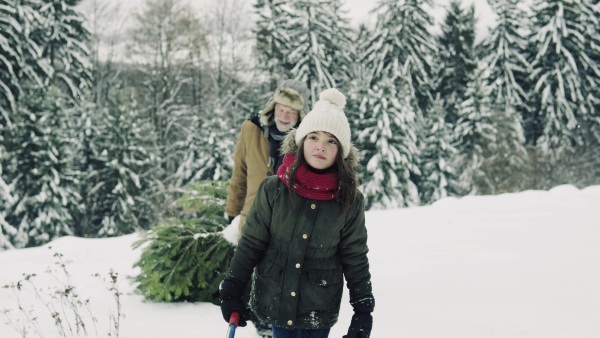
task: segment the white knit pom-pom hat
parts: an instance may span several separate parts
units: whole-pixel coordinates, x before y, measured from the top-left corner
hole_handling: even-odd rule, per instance
[[[298,147],[306,135],[312,132],[322,131],[327,132],[335,136],[341,144],[344,159],[348,156],[351,148],[350,134],[350,128],[348,120],[343,111],[346,102],[346,98],[341,92],[334,88],[329,88],[320,93],[319,99],[315,104],[313,108],[302,121],[296,132],[295,139],[296,144]]]

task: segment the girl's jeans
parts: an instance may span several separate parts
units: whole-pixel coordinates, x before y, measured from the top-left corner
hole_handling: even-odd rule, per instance
[[[329,328],[325,329],[291,329],[293,330],[278,327],[274,325],[272,327],[273,334],[273,338],[327,338],[329,334],[330,330]]]

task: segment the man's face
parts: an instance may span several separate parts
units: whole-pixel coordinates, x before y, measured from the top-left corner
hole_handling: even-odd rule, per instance
[[[299,116],[299,112],[296,110],[288,106],[282,104],[276,103],[274,110],[274,118],[277,129],[281,132],[286,132],[295,126],[298,120]]]

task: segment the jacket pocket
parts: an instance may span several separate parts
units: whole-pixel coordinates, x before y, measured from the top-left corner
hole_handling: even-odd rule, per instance
[[[302,281],[301,292],[299,296],[299,309],[301,313],[309,313],[313,311],[338,311],[340,305],[343,289],[343,275],[341,269],[318,270],[316,269],[304,270]]]
[[[282,268],[265,258],[259,265],[255,271],[253,279],[253,285],[251,297],[251,305],[254,311],[263,316],[270,317],[276,317],[278,313],[281,296],[281,289],[279,285],[279,282],[281,278]]]

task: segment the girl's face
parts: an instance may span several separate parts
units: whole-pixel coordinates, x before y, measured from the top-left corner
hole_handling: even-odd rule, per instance
[[[305,137],[303,145],[303,155],[308,164],[312,167],[320,170],[330,168],[335,162],[339,147],[338,142],[334,136],[326,132],[319,131],[315,132],[311,132]]]
[[[286,132],[296,125],[299,115],[298,111],[288,106],[282,104],[276,103],[274,110],[274,118],[277,129],[281,132]]]

